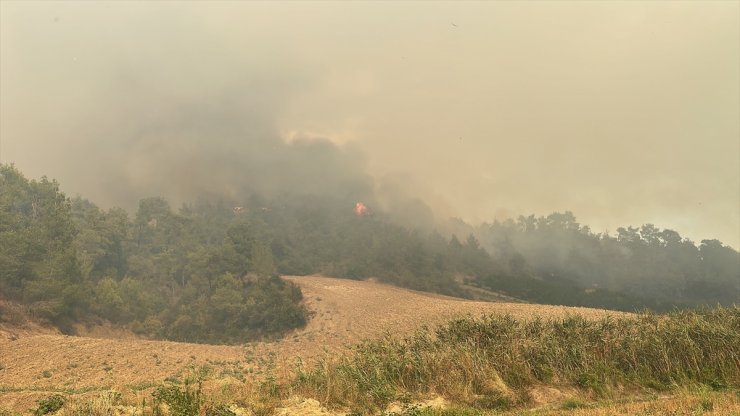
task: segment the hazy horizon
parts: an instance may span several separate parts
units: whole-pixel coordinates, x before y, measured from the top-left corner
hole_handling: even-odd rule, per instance
[[[710,237],[740,249],[740,2],[713,2],[269,3],[157,3],[21,2],[0,2],[0,161],[14,164],[28,175],[56,177],[69,195],[79,194],[103,206],[130,206],[143,197],[161,194],[177,203],[204,194],[232,196],[248,190],[267,192],[297,191],[374,199],[385,208],[413,207],[420,199],[430,206],[438,220],[454,216],[473,222],[569,210],[596,232],[647,223],[675,230],[697,242]]]

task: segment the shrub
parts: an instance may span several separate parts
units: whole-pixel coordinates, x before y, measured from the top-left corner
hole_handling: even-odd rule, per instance
[[[34,416],[39,416],[44,415],[55,412],[62,408],[66,402],[66,398],[64,396],[57,394],[48,397],[44,399],[39,400],[37,409],[33,412]]]
[[[154,416],[165,416],[161,409],[161,404],[166,404],[169,409],[167,415],[172,416],[190,416],[199,414],[200,408],[203,402],[201,396],[201,385],[199,382],[197,389],[192,390],[188,384],[181,389],[176,386],[163,386],[156,389],[152,394],[154,398]]]
[[[228,408],[228,406],[222,404],[214,407],[210,409],[206,410],[206,416],[236,416],[235,412]]]

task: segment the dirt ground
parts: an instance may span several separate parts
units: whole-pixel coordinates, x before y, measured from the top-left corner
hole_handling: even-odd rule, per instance
[[[408,290],[378,283],[313,276],[286,276],[300,286],[311,317],[306,327],[288,334],[278,342],[261,342],[238,346],[206,345],[137,339],[119,330],[94,329],[84,330],[87,336],[65,336],[37,326],[27,327],[0,326],[0,403],[7,408],[28,409],[39,398],[56,391],[78,394],[115,388],[142,390],[168,378],[181,376],[186,369],[207,365],[222,376],[258,377],[265,371],[273,371],[279,375],[290,370],[298,358],[306,362],[327,353],[335,353],[362,339],[378,337],[387,332],[396,335],[411,334],[422,325],[434,326],[456,316],[506,313],[521,318],[541,317],[554,318],[576,313],[592,318],[619,313],[593,309],[514,303],[498,303],[470,301]]]

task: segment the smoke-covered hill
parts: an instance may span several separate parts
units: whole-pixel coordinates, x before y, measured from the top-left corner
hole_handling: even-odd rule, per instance
[[[96,315],[150,337],[206,342],[236,342],[275,334],[306,323],[299,288],[278,278],[278,274],[322,274],[357,279],[373,278],[402,287],[464,297],[472,295],[465,286],[476,286],[537,303],[598,307],[617,310],[654,309],[736,303],[740,300],[739,253],[715,240],[705,240],[698,246],[671,230],[660,230],[650,225],[619,229],[616,236],[593,233],[568,213],[471,226],[457,221],[456,228],[471,232],[462,238],[437,231],[401,226],[379,208],[357,213],[351,199],[321,195],[287,194],[265,197],[255,193],[245,200],[202,199],[175,210],[161,197],[143,199],[133,216],[118,208],[104,210],[81,198],[68,199],[53,180],[28,180],[15,167],[4,165],[0,179],[0,293],[6,298],[27,303],[35,315],[69,331],[72,324]]]

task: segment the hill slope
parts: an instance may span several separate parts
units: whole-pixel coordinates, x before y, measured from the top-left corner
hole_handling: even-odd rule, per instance
[[[207,345],[136,339],[75,337],[0,325],[0,400],[5,406],[22,410],[32,407],[35,400],[53,391],[80,392],[109,389],[139,391],[149,385],[180,374],[189,367],[210,366],[218,374],[229,374],[241,378],[259,377],[269,367],[281,373],[292,366],[296,357],[307,360],[322,354],[326,350],[335,352],[361,339],[378,337],[387,332],[397,335],[410,334],[422,325],[435,325],[455,316],[491,313],[508,313],[520,318],[565,316],[571,312],[594,318],[620,313],[593,309],[514,303],[497,303],[470,301],[413,291],[368,281],[360,281],[313,276],[286,278],[300,285],[311,319],[306,327],[291,333],[280,341],[254,343],[244,346]]]

